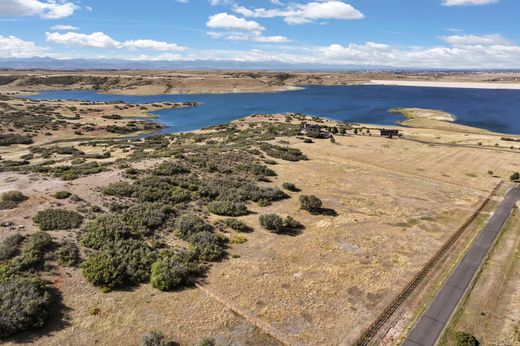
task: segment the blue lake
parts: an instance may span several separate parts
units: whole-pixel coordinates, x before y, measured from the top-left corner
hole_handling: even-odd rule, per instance
[[[409,87],[361,85],[357,86],[310,86],[302,90],[276,93],[189,94],[146,96],[128,96],[101,94],[91,91],[49,91],[30,97],[34,99],[69,99],[89,101],[124,101],[130,103],[177,102],[193,101],[200,102],[200,106],[191,108],[163,110],[156,112],[160,122],[168,126],[163,133],[195,130],[213,125],[222,124],[255,113],[267,113],[290,112],[327,117],[332,119],[371,124],[390,125],[404,118],[398,114],[388,113],[389,108],[402,107],[433,108],[450,113],[457,117],[457,123],[509,134],[520,134],[520,90],[499,90]]]

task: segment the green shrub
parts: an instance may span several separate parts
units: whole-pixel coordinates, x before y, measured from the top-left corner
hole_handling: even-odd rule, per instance
[[[47,209],[39,212],[33,218],[33,222],[39,226],[41,230],[65,230],[77,228],[82,224],[83,220],[83,216],[77,212],[68,210],[60,209]]]
[[[248,211],[244,203],[228,201],[226,200],[219,200],[211,202],[207,205],[208,210],[212,213],[217,215],[226,216],[240,216],[247,215]]]
[[[84,246],[94,249],[99,249],[109,242],[135,237],[137,234],[131,232],[125,224],[121,221],[119,217],[106,214],[98,216],[95,220],[88,223],[85,228],[85,233],[81,241]]]
[[[7,191],[9,192],[4,192],[0,197],[0,210],[12,209],[17,207],[19,204],[28,199],[28,198],[19,191]]]
[[[459,331],[455,333],[455,337],[456,345],[459,346],[478,346],[479,344],[478,340],[472,335],[466,332]]]
[[[513,173],[510,177],[510,180],[513,181],[515,181],[520,180],[520,173],[518,172]]]
[[[282,187],[287,190],[290,191],[296,192],[299,191],[295,184],[287,182],[286,182],[282,184]]]
[[[315,213],[320,211],[322,207],[322,202],[317,196],[313,195],[303,195],[299,197],[300,204],[300,208],[304,210],[308,211],[312,213]]]
[[[210,232],[205,231],[192,234],[188,240],[193,246],[193,250],[197,257],[198,258],[203,261],[215,261],[223,257],[225,253],[224,243],[226,238],[221,237],[215,234]]]
[[[49,311],[52,301],[51,296],[41,280],[34,278],[14,278],[0,281],[0,337],[4,337],[12,335],[16,333],[36,328],[42,327],[45,323],[49,315]]]
[[[264,214],[266,215],[261,215],[259,218],[260,223],[263,227],[272,232],[277,233],[281,232],[283,230],[284,224],[283,218],[276,214]]]
[[[156,252],[143,242],[130,239],[109,243],[101,249],[101,251],[87,258],[82,264],[82,271],[86,279],[94,285],[102,288],[105,290],[110,290],[121,285],[142,283],[149,279],[151,266],[156,260]]]
[[[168,176],[185,173],[188,173],[189,171],[186,167],[182,166],[175,162],[162,162],[157,168],[153,170],[152,174],[157,175],[164,176]]]
[[[134,193],[134,187],[129,183],[124,181],[120,181],[118,182],[112,183],[102,189],[102,191],[105,195],[123,197],[131,197]]]
[[[142,337],[140,342],[140,346],[173,346],[176,344],[175,343],[167,340],[163,333],[154,331],[148,333]]]
[[[282,233],[286,231],[290,231],[299,229],[304,227],[303,225],[290,216],[288,216],[284,219],[280,216],[276,214],[266,214],[260,216],[259,220],[261,225],[268,230],[274,233]]]
[[[33,142],[32,138],[30,137],[25,136],[17,134],[0,134],[0,146],[9,146],[15,144],[32,144]]]
[[[0,261],[12,258],[18,252],[18,248],[19,244],[23,241],[24,237],[17,233],[16,234],[10,235],[5,238],[0,245]]]
[[[307,160],[307,158],[299,149],[287,147],[283,147],[274,145],[267,143],[261,143],[260,148],[268,155],[275,158],[279,158],[288,161],[292,161],[294,162],[302,160]]]
[[[12,259],[11,263],[11,267],[17,271],[22,271],[30,269],[42,264],[44,260],[44,256],[51,247],[53,243],[51,236],[45,232],[39,231],[30,236],[22,251],[20,255]]]
[[[210,337],[204,337],[204,338],[200,340],[197,346],[215,346],[216,344],[215,339]]]
[[[24,201],[28,199],[22,192],[18,191],[7,191],[9,192],[4,192],[1,196],[1,200],[4,201],[10,201],[19,203]]]
[[[65,242],[57,249],[56,254],[59,263],[62,265],[71,267],[76,265],[79,259],[79,249],[74,243],[70,242]]]
[[[284,220],[284,227],[287,229],[294,230],[302,228],[303,226],[301,223],[296,220],[291,216],[287,216]]]
[[[137,204],[129,208],[123,215],[123,221],[128,225],[135,230],[146,234],[150,234],[161,227],[173,213],[173,209],[163,204],[159,203],[144,202],[144,203]]]
[[[66,199],[70,197],[71,195],[71,193],[67,191],[59,191],[55,193],[54,193],[53,197],[57,199]]]
[[[191,197],[190,193],[186,190],[179,187],[175,187],[171,189],[170,194],[171,201],[174,203],[180,203],[190,201]]]
[[[91,283],[95,286],[103,288],[105,290],[110,290],[124,283],[124,271],[121,264],[118,259],[114,257],[108,252],[101,252],[87,258],[81,265],[83,276]]]
[[[178,233],[180,238],[186,240],[192,235],[201,232],[208,232],[212,230],[212,226],[206,223],[198,216],[194,214],[182,214],[175,222],[175,227]]]
[[[243,221],[233,218],[226,218],[224,222],[226,226],[238,232],[249,232],[251,231],[251,227],[247,226]]]
[[[166,250],[161,252],[156,262],[152,265],[150,281],[153,287],[163,291],[174,290],[191,283],[192,279],[202,271],[202,267],[196,262],[192,254],[185,251],[178,250],[176,251]]]

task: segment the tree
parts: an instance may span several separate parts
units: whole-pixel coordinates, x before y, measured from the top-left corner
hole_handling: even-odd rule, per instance
[[[510,177],[511,182],[512,181],[516,181],[520,179],[520,173],[518,172],[513,173]]]
[[[322,207],[322,202],[317,196],[313,195],[303,195],[299,197],[300,204],[300,208],[304,210],[308,211],[312,213],[316,213],[320,211]]]

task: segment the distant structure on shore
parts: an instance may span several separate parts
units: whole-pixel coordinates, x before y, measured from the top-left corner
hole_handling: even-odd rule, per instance
[[[301,134],[307,135],[307,136],[315,138],[330,138],[332,134],[328,131],[324,131],[320,125],[314,124],[310,124],[304,123],[302,128],[301,130]]]
[[[382,128],[384,129],[380,129],[380,135],[385,137],[392,138],[395,136],[395,137],[399,137],[403,136],[399,133],[399,130],[395,129],[386,129]]]

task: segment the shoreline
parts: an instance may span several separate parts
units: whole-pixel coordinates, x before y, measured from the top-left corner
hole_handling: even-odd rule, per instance
[[[509,83],[511,84],[504,83],[482,82],[443,82],[421,81],[390,80],[372,80],[364,85],[396,86],[421,87],[444,88],[474,89],[481,89],[504,90],[520,90],[520,83]]]

